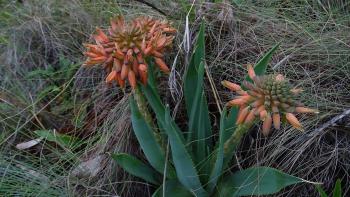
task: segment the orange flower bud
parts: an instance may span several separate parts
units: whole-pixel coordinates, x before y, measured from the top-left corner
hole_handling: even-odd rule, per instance
[[[124,64],[122,67],[121,74],[121,79],[124,80],[128,75],[129,70],[129,66]]]
[[[267,114],[267,115],[263,123],[262,130],[262,132],[264,136],[268,136],[270,132],[272,123],[272,119],[270,114]]]
[[[296,95],[302,92],[304,90],[300,88],[294,88],[289,91]]]
[[[250,105],[253,107],[258,107],[264,104],[264,99],[259,99],[255,101]]]
[[[245,121],[246,124],[253,122],[255,118],[255,114],[256,108],[253,108],[249,113],[246,118]]]
[[[171,71],[169,69],[163,60],[159,58],[155,58],[155,63],[159,66],[160,70],[161,70],[166,73],[168,73]]]
[[[228,102],[228,106],[237,106],[242,105],[246,103],[246,100],[242,99],[234,99]]]
[[[96,28],[97,34],[93,35],[93,36],[96,41],[96,42],[103,43],[109,42],[109,40],[107,36],[100,28]]]
[[[128,79],[130,84],[133,89],[135,89],[136,85],[136,78],[135,74],[131,69],[128,73]]]
[[[100,57],[91,58],[92,61],[97,61],[102,63],[103,62],[107,59],[106,58],[105,56],[98,56]]]
[[[233,83],[225,80],[221,82],[223,86],[233,91],[237,91],[242,90],[241,86],[238,85],[234,83]]]
[[[236,124],[240,124],[243,123],[249,112],[249,108],[248,106],[246,107],[241,110],[240,111],[238,115],[238,117],[236,123]]]
[[[119,86],[123,88],[125,85],[125,80],[122,80],[120,74],[117,73],[116,79],[117,79]]]
[[[303,131],[302,125],[300,123],[296,117],[291,113],[286,113],[286,118],[289,123],[295,128],[299,130]]]
[[[145,86],[147,83],[147,66],[144,64],[140,64],[139,67],[139,72],[141,81]]]
[[[115,71],[111,71],[113,72],[110,72],[106,79],[106,83],[110,83],[114,80],[116,80],[116,78],[117,72]]]
[[[165,47],[164,46],[166,41],[166,37],[160,37],[162,38],[158,39],[156,44],[157,46],[156,47],[157,49]]]
[[[156,57],[161,58],[165,56],[163,54],[159,52],[154,50],[153,52],[152,50],[152,54]]]
[[[316,113],[316,114],[320,112],[317,110],[304,107],[296,107],[295,110],[297,113]]]
[[[247,65],[248,73],[249,77],[252,79],[254,79],[256,76],[253,66],[250,64]]]
[[[133,70],[136,76],[138,76],[138,70],[139,64],[136,59],[134,59],[133,64],[132,70]]]
[[[114,59],[113,65],[113,69],[118,72],[120,72],[122,70],[122,66],[120,61],[118,59]]]
[[[266,118],[268,114],[266,110],[265,109],[261,111],[260,110],[259,117],[260,115],[260,120],[264,121]]]
[[[153,48],[151,47],[153,46],[148,46],[144,51],[145,56],[146,55],[149,55]]]
[[[280,114],[278,113],[273,113],[273,120],[274,128],[278,130],[280,129]]]
[[[91,58],[95,58],[101,56],[97,54],[92,52],[84,52],[84,56],[85,55]]]
[[[176,29],[172,28],[164,28],[163,31],[167,33],[176,33]]]

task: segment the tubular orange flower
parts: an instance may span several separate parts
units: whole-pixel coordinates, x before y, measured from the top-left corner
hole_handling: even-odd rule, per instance
[[[273,113],[273,120],[274,128],[278,130],[280,129],[280,114],[278,113]]]
[[[270,114],[267,114],[267,115],[263,123],[262,132],[264,136],[268,136],[270,132],[272,123],[272,119]]]
[[[254,79],[256,76],[253,66],[250,64],[247,65],[248,73],[249,77],[252,79]]]
[[[293,88],[292,87],[282,74],[257,76],[255,73],[252,65],[247,65],[248,75],[252,79],[253,83],[246,81],[242,83],[246,90],[242,90],[241,86],[228,81],[223,81],[222,85],[237,93],[237,96],[232,100],[228,102],[228,106],[240,106],[241,108],[237,120],[237,124],[250,123],[254,121],[257,115],[263,122],[263,127],[262,132],[265,136],[269,134],[273,123],[274,129],[280,129],[281,120],[281,116],[284,116],[290,124],[298,130],[302,130],[302,126],[293,113],[318,113],[318,111],[316,110],[304,107],[300,102],[296,101],[295,96],[302,90]]]
[[[243,122],[247,116],[249,112],[249,107],[246,107],[242,109],[238,115],[238,117],[236,123],[236,124],[240,124],[243,123]]]
[[[243,89],[240,88],[242,87],[234,83],[233,83],[225,80],[221,82],[223,86],[226,86],[224,87],[228,88],[233,91],[238,91]]]
[[[286,118],[289,123],[294,127],[297,129],[302,131],[303,130],[302,126],[296,117],[291,113],[286,113]]]
[[[163,59],[165,50],[171,45],[174,37],[173,34],[177,31],[167,23],[167,22],[143,16],[134,19],[127,23],[121,15],[110,20],[111,25],[108,29],[108,36],[100,28],[96,28],[96,33],[92,36],[97,44],[85,44],[87,51],[83,54],[87,56],[87,59],[83,65],[89,66],[99,64],[103,65],[109,73],[105,81],[109,83],[115,81],[122,87],[124,87],[126,78],[128,80],[130,85],[135,88],[138,79],[145,85],[147,82],[147,65],[144,61],[146,57],[153,57],[156,63],[163,72],[167,73],[170,71]]]
[[[295,110],[297,113],[319,113],[318,110],[308,108],[304,107],[296,107]]]

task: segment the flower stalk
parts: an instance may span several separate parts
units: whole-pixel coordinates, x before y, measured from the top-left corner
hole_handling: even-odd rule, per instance
[[[160,145],[163,147],[165,147],[165,142],[163,141],[160,133],[153,121],[153,119],[150,112],[149,113],[148,107],[143,94],[142,93],[138,85],[137,85],[134,90],[133,93],[137,106],[141,114],[145,120],[150,126],[152,128],[153,134],[155,138],[159,145]]]
[[[236,150],[241,141],[242,137],[248,132],[250,127],[253,124],[249,123],[247,124],[241,124],[237,126],[237,127],[230,137],[224,144],[224,157],[227,158],[231,158],[232,153]]]

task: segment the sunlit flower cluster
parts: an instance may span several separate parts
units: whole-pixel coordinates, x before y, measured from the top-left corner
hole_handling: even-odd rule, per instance
[[[262,133],[266,136],[271,132],[272,123],[275,129],[280,129],[281,118],[285,118],[292,126],[299,130],[303,130],[302,126],[296,117],[293,113],[318,113],[318,111],[304,107],[302,103],[298,102],[295,98],[302,90],[300,89],[292,88],[287,80],[280,74],[274,75],[276,74],[257,76],[255,73],[252,65],[248,65],[248,74],[253,83],[246,81],[243,82],[244,89],[241,86],[228,81],[223,81],[222,84],[226,87],[238,94],[234,99],[228,102],[228,106],[239,106],[240,108],[237,119],[237,124],[250,123],[257,119],[263,121]]]
[[[145,60],[146,57],[153,57],[155,62],[159,69],[166,73],[170,71],[163,58],[165,50],[170,46],[173,40],[176,30],[170,26],[167,22],[147,17],[139,17],[134,19],[129,22],[125,21],[122,16],[119,16],[110,20],[111,25],[108,30],[108,36],[101,29],[97,28],[96,32],[93,36],[96,44],[85,44],[87,50],[84,54],[88,57],[84,64],[86,66],[100,64],[104,65],[108,73],[106,80],[107,83],[117,82],[121,88],[125,86],[125,80],[128,79],[130,85],[135,88],[138,79],[145,85],[147,82],[147,76],[148,66]]]

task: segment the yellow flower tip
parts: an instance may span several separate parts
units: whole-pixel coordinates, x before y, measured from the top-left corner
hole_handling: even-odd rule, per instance
[[[317,114],[320,112],[317,110],[304,107],[296,107],[295,110],[297,113],[313,113]]]
[[[241,91],[242,89],[240,85],[239,87],[239,85],[226,80],[225,80],[221,82],[222,85],[227,88],[233,91]]]
[[[301,124],[298,119],[293,115],[295,114],[290,113],[286,113],[286,118],[289,123],[295,128],[301,131],[303,131],[304,130]]]
[[[253,66],[250,64],[247,65],[248,73],[248,74],[251,79],[255,79],[256,76]]]

